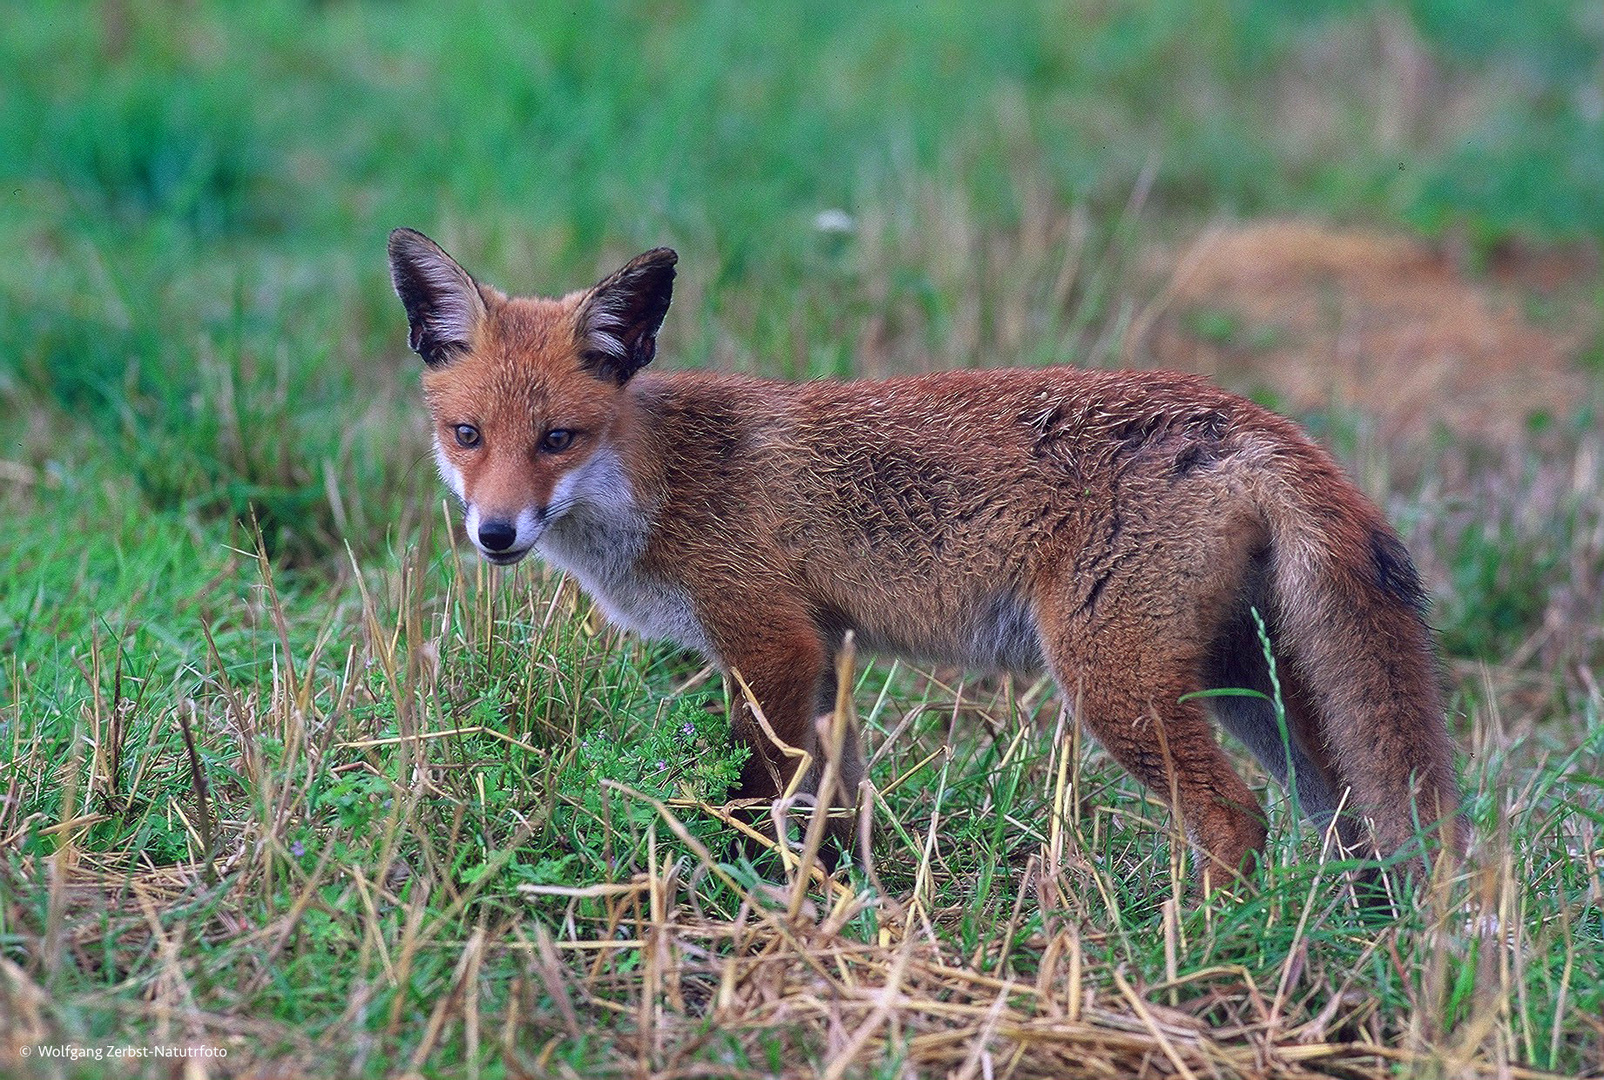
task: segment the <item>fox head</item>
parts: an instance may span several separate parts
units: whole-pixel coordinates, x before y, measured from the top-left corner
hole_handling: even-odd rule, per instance
[[[656,337],[670,303],[677,255],[668,247],[647,251],[591,288],[558,299],[512,298],[476,281],[432,240],[408,228],[390,234],[388,249],[393,285],[407,313],[411,347],[424,359],[424,393],[433,424],[434,450],[440,473],[465,506],[467,535],[485,559],[506,566],[524,557],[556,521],[591,499],[616,496],[621,470],[611,443],[628,381],[656,355]]]

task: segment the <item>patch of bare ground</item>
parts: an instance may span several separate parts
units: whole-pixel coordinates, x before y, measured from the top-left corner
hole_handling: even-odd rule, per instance
[[[1512,248],[1494,254],[1486,274],[1470,275],[1451,251],[1409,237],[1291,220],[1276,220],[1210,229],[1184,247],[1155,252],[1144,271],[1159,295],[1130,335],[1127,354],[1133,363],[1205,373],[1230,386],[1268,391],[1279,406],[1296,412],[1345,405],[1374,416],[1384,442],[1446,428],[1458,435],[1505,442],[1524,432],[1533,416],[1566,417],[1588,398],[1596,379],[1577,365],[1599,332],[1597,308],[1588,293],[1599,277],[1597,252],[1582,247],[1549,253]]]

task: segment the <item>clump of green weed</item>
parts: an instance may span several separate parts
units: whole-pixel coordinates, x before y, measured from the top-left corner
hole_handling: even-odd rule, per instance
[[[661,720],[638,729],[626,738],[605,724],[584,735],[567,765],[556,775],[558,801],[547,836],[546,855],[531,867],[529,880],[545,885],[614,879],[621,870],[641,869],[652,825],[660,819],[650,800],[723,803],[750,751],[733,740],[726,711],[716,702],[684,698],[675,701]],[[683,821],[691,836],[716,850],[728,836],[728,826],[706,815],[686,814]]]

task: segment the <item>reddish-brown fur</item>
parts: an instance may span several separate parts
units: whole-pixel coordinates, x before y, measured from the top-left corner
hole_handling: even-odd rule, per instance
[[[1364,817],[1383,852],[1407,847],[1419,821],[1461,848],[1456,780],[1434,657],[1408,555],[1378,511],[1294,423],[1193,376],[1069,369],[964,371],[879,381],[790,383],[719,374],[635,372],[650,359],[672,278],[673,253],[650,252],[595,288],[560,300],[510,299],[482,286],[442,332],[430,288],[451,283],[449,258],[415,233],[392,239],[392,267],[429,366],[423,379],[446,473],[479,523],[527,514],[543,555],[573,571],[620,623],[677,638],[745,676],[783,741],[816,750],[814,718],[828,700],[834,654],[849,629],[865,648],[969,666],[1048,670],[1107,752],[1174,806],[1212,872],[1241,870],[1266,839],[1260,806],[1216,743],[1211,710],[1284,779],[1289,754],[1306,808],[1324,821],[1343,805],[1342,833],[1352,842]],[[1221,685],[1268,689],[1268,673],[1250,611],[1256,608],[1269,624],[1293,742],[1283,745],[1267,707],[1244,698],[1200,700],[1186,695]],[[788,766],[749,720],[741,734],[755,749],[736,795],[771,797]],[[540,449],[552,429],[576,433],[561,453]],[[477,446],[460,448],[453,433],[465,422],[481,433]],[[541,509],[589,491],[549,523]],[[862,766],[844,763],[850,789]]]

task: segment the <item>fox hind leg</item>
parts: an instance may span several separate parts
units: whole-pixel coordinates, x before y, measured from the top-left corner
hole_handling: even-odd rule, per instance
[[[1224,696],[1211,699],[1210,707],[1221,726],[1242,742],[1284,789],[1295,790],[1300,809],[1322,831],[1328,828],[1345,802],[1346,787],[1326,742],[1320,710],[1299,672],[1282,650],[1272,648],[1276,677],[1273,681],[1257,626],[1245,604],[1228,616],[1211,645],[1203,676],[1209,689],[1241,689],[1265,696]],[[1337,823],[1337,835],[1345,849],[1355,849],[1364,833],[1359,820],[1345,812]],[[1287,740],[1277,719],[1275,700],[1277,692],[1284,712]]]
[[[1190,692],[1202,689],[1197,660],[1181,644],[1169,642],[1151,623],[1128,619],[1087,627],[1072,618],[1055,620],[1052,605],[1043,605],[1043,652],[1066,700],[1080,709],[1078,719],[1120,765],[1171,804],[1200,855],[1204,891],[1241,875],[1264,848],[1266,830],[1261,807],[1215,740],[1214,730],[1197,699],[1181,700]]]

